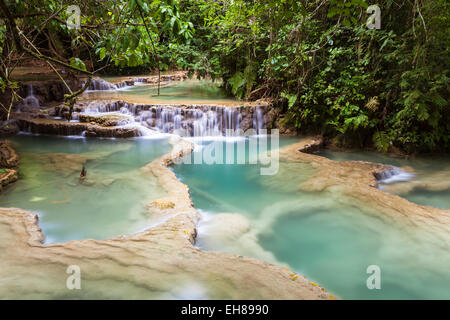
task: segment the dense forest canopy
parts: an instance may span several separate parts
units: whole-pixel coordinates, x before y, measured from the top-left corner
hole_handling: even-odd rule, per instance
[[[283,115],[283,124],[295,126],[299,131],[320,133],[346,145],[368,146],[373,145],[381,152],[393,147],[409,152],[449,151],[449,30],[450,1],[444,0],[323,0],[298,1],[290,0],[130,0],[99,1],[13,0],[0,0],[1,91],[12,95],[11,103],[21,98],[15,94],[16,83],[10,76],[20,57],[31,56],[46,62],[53,68],[65,67],[69,73],[90,77],[104,73],[130,74],[171,69],[189,70],[192,75],[222,80],[229,93],[241,99],[253,100],[263,98],[271,99]],[[381,28],[368,28],[367,23],[373,15],[366,10],[371,4],[380,7]],[[76,10],[67,10],[70,6],[79,6],[79,28],[71,28],[67,21],[77,22]],[[73,104],[83,88],[66,96],[66,103]],[[72,75],[65,73],[62,78]]]

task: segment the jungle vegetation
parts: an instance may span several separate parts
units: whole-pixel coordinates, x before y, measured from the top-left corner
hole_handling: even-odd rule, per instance
[[[18,84],[9,77],[20,56],[28,55],[44,61],[53,67],[65,67],[71,73],[90,77],[103,73],[127,74],[179,69],[188,70],[191,75],[221,80],[227,91],[240,99],[254,100],[262,98],[271,99],[283,115],[283,123],[295,127],[301,132],[320,133],[344,145],[373,146],[384,153],[393,147],[409,153],[420,152],[449,152],[449,68],[450,2],[446,0],[277,0],[109,0],[102,1],[13,0],[0,0],[1,91],[11,96],[10,102],[20,99],[15,93]],[[380,7],[381,29],[370,29],[366,22],[374,22],[366,9],[372,4]],[[80,28],[70,28],[65,22],[75,14],[67,9],[72,4],[80,7]],[[72,105],[82,90],[66,95],[66,103]],[[10,106],[2,105],[7,111]]]

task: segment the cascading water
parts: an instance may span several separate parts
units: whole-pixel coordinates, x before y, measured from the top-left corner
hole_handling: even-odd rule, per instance
[[[398,182],[402,182],[411,180],[414,176],[414,174],[409,172],[407,172],[397,167],[392,167],[392,169],[390,170],[386,170],[382,172],[378,173],[375,174],[375,176],[380,183],[381,184],[388,184]]]
[[[27,94],[26,98],[21,101],[19,105],[18,103],[17,110],[19,112],[31,112],[35,110],[39,110],[40,108],[40,104],[38,99],[34,96],[33,91],[33,86],[28,84],[27,89]]]
[[[121,89],[128,88],[137,84],[143,84],[147,83],[147,79],[145,78],[138,78],[130,79],[120,82],[113,84],[104,80],[99,78],[100,79],[92,79],[90,84],[88,88],[88,91],[99,91],[116,90]]]
[[[265,119],[263,111],[260,107],[257,107],[253,116],[253,128],[256,129],[257,133],[259,134],[262,128],[263,130],[265,123]]]
[[[110,83],[102,79],[92,79],[90,84],[88,88],[88,90],[92,91],[105,90],[114,90],[118,88],[117,86]]]
[[[135,125],[143,128],[155,130],[164,133],[172,133],[190,137],[209,136],[232,136],[236,135],[238,130],[254,129],[259,133],[265,126],[265,120],[264,109],[260,107],[231,107],[211,105],[172,106],[168,105],[143,105],[127,103],[123,101],[108,102],[94,101],[89,104],[84,113],[91,114],[99,114],[117,112],[133,116],[135,120]]]

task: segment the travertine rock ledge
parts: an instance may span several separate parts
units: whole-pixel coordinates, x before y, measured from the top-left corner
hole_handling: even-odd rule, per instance
[[[0,277],[2,281],[0,288],[0,296],[5,299],[21,299],[90,298],[101,299],[120,298],[124,299],[143,298],[147,299],[170,298],[247,299],[328,299],[333,297],[322,288],[303,277],[288,270],[268,263],[236,255],[200,250],[193,246],[197,233],[196,225],[199,215],[192,205],[188,187],[181,183],[166,165],[192,151],[193,145],[187,141],[174,139],[172,152],[154,161],[141,170],[154,175],[167,193],[166,200],[173,204],[169,206],[149,206],[149,214],[154,210],[160,214],[162,209],[168,218],[165,223],[129,237],[121,236],[103,241],[89,240],[72,241],[47,245],[41,243],[44,237],[37,223],[37,215],[20,209],[8,208],[0,208]],[[81,270],[81,290],[67,290],[66,285],[67,275],[66,270],[69,265],[78,265]]]
[[[38,118],[34,119],[23,119],[17,120],[22,131],[38,134],[61,135],[67,136],[72,135],[81,135],[83,134],[88,137],[104,137],[127,138],[140,136],[142,135],[139,129],[135,126],[130,125],[128,126],[103,126],[112,123],[105,123],[99,124],[95,121],[89,122],[71,122],[60,120]]]
[[[369,208],[373,215],[389,223],[398,223],[405,228],[405,232],[410,232],[414,235],[415,229],[429,234],[428,241],[433,241],[440,247],[446,248],[450,247],[450,210],[444,210],[428,206],[422,206],[395,195],[386,192],[377,188],[378,184],[376,177],[381,171],[392,170],[392,166],[362,161],[335,161],[316,155],[303,152],[320,143],[320,138],[314,139],[305,139],[297,143],[288,146],[280,150],[280,161],[310,163],[318,172],[298,187],[302,190],[309,191],[330,191],[341,194],[352,201],[353,205],[363,208]]]

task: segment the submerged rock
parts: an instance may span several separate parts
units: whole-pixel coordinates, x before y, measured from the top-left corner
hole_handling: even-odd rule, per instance
[[[32,154],[28,156],[35,162],[38,162],[42,164],[40,168],[43,170],[56,173],[65,176],[63,177],[68,177],[79,172],[81,167],[85,166],[86,162],[91,159],[95,159],[97,157],[94,155],[70,154],[66,153],[46,153],[42,154]]]

